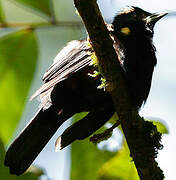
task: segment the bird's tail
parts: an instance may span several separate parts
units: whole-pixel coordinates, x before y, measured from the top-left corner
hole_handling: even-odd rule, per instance
[[[39,111],[36,115],[27,126],[19,135],[10,146],[8,150],[7,151],[4,164],[10,168],[10,173],[13,174],[19,175],[26,171],[29,166],[30,166],[37,156],[42,150],[47,143],[64,121],[71,117],[74,113],[62,110],[58,111],[54,106],[49,107],[51,108],[45,110],[41,109]]]

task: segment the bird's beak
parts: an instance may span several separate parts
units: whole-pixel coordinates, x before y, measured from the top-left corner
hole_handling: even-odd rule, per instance
[[[160,20],[160,19],[168,14],[168,12],[162,12],[158,13],[155,13],[151,15],[146,18],[145,17],[145,22],[148,24],[150,24],[154,26],[157,21]]]

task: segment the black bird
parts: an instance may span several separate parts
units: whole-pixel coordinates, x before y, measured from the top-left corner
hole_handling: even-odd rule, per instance
[[[76,113],[81,112],[89,112],[88,115],[81,120],[66,129],[57,141],[57,148],[62,149],[77,139],[84,139],[105,124],[114,113],[114,106],[110,94],[102,89],[97,89],[101,82],[101,76],[99,75],[94,78],[90,76],[96,69],[92,64],[91,54],[92,50],[88,44],[87,40],[82,40],[78,41],[72,41],[58,54],[54,60],[54,62],[44,75],[43,79],[44,83],[42,87],[35,93],[33,97],[40,96],[41,104],[40,109],[36,115],[10,146],[6,154],[5,161],[5,165],[9,167],[12,174],[20,175],[20,174],[24,173],[57,130],[65,121]],[[139,109],[141,106],[147,99],[150,89],[153,71],[157,62],[155,54],[155,48],[152,42],[154,24],[161,18],[168,13],[158,13],[152,14],[136,7],[130,7],[116,15],[111,26],[113,28],[109,28],[109,32],[114,41],[114,47],[125,74],[130,97],[133,106]]]

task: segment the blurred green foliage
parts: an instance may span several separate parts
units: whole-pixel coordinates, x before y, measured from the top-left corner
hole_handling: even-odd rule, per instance
[[[77,141],[72,144],[72,158],[71,179],[74,180],[81,179],[90,180],[88,179],[95,180],[99,179],[102,180],[139,180],[139,178],[133,161],[132,160],[128,147],[124,138],[123,137],[123,142],[120,148],[121,149],[114,152],[103,149],[99,149],[98,146],[89,141],[89,138],[88,138],[82,141]],[[164,123],[157,121],[149,120],[151,121],[156,125],[159,132],[163,134],[167,134],[168,132],[166,125],[164,125]],[[80,114],[76,114],[73,118],[73,122],[75,122],[79,120],[84,117],[87,113],[78,113]],[[118,121],[118,117],[115,113],[112,118],[110,120],[111,123],[114,123],[117,119]],[[107,128],[103,127],[97,132],[102,132]],[[116,141],[120,140],[120,136],[116,136]],[[119,126],[120,130],[122,129]]]
[[[30,0],[14,0],[17,2],[21,4],[23,4],[26,6],[24,7],[35,9],[33,10],[40,11],[40,12],[45,14],[49,16],[53,15],[52,14],[51,11],[50,7],[51,9],[51,5],[49,5],[53,2],[50,0],[42,0],[44,1],[38,0],[36,1],[32,0],[28,1]]]
[[[6,19],[3,7],[0,0],[0,30],[11,32],[0,36],[0,112],[1,116],[0,121],[1,124],[0,129],[0,180],[35,180],[44,173],[42,170],[35,167],[31,167],[28,172],[21,176],[13,176],[9,174],[9,170],[3,164],[5,153],[5,145],[7,145],[13,134],[18,124],[25,106],[27,96],[34,74],[39,54],[40,46],[49,46],[45,45],[41,45],[38,41],[39,37],[39,30],[41,27],[40,21],[35,27],[31,27],[29,21],[24,25],[16,27],[5,21]],[[74,180],[94,180],[98,179],[105,180],[137,180],[138,178],[134,165],[129,155],[129,151],[125,141],[118,152],[113,152],[99,149],[97,145],[92,144],[87,137],[87,140],[74,142],[71,149],[71,179]],[[54,7],[50,0],[15,0],[11,3],[19,4],[21,9],[32,9],[38,14],[42,13],[50,18],[51,22],[48,22],[48,26],[50,25],[53,29],[53,34],[55,31],[56,25],[52,24],[52,19],[65,21],[69,20],[74,27],[73,17],[76,21],[80,18],[75,15],[72,5],[72,0],[64,1],[58,1],[59,6]],[[168,133],[166,126],[160,122],[155,122],[158,128],[161,133]],[[73,122],[77,121],[87,114],[84,113],[74,115]],[[110,122],[113,123],[119,118],[115,115]],[[57,44],[62,44],[59,40],[64,36],[57,39]],[[47,33],[52,29],[44,33],[46,38],[48,37]],[[99,130],[101,132],[106,129],[103,127]],[[75,32],[70,32],[71,36],[75,35]],[[55,36],[53,36],[53,41],[56,41]],[[55,14],[54,10],[60,13]],[[13,22],[14,25],[19,23],[17,22]],[[17,17],[22,17],[19,13]],[[29,18],[32,26],[32,20]],[[6,16],[9,14],[6,11]],[[119,141],[118,136],[116,140]]]
[[[1,0],[0,2],[0,23],[5,21],[4,13],[2,7]]]
[[[115,153],[113,152],[98,149],[97,145],[94,144],[89,141],[89,138],[85,138],[87,139],[81,141],[77,141],[72,144],[71,152],[72,152],[71,179],[74,180],[78,179],[91,180],[95,180],[98,178],[98,174],[97,173],[100,167],[107,161],[115,155]],[[73,122],[75,122],[84,117],[87,113],[78,113],[80,114],[76,114],[73,118]],[[103,127],[98,131],[102,131],[106,129]]]
[[[1,122],[0,131],[1,137],[4,143],[7,143],[12,135],[21,116],[24,106],[28,92],[34,72],[36,64],[37,58],[37,43],[35,34],[33,31],[26,29],[9,34],[0,38],[0,74],[1,78],[0,89],[0,111],[1,115],[0,124]],[[6,113],[9,112],[11,113]]]
[[[134,163],[130,157],[130,153],[126,143],[125,142],[122,148],[119,152],[117,152],[115,156],[111,159],[105,163],[104,164],[100,169],[98,175],[99,175],[99,179],[102,180],[139,180],[139,179],[136,168],[135,167]]]

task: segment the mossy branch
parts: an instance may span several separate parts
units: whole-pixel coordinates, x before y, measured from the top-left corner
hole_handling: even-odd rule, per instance
[[[131,156],[134,162],[141,180],[163,180],[164,176],[155,159],[157,152],[157,150],[161,148],[160,140],[161,134],[157,132],[156,127],[152,123],[146,122],[138,115],[138,110],[133,108],[130,102],[130,99],[128,94],[128,90],[126,86],[126,82],[124,77],[124,73],[121,67],[117,56],[115,51],[113,47],[113,42],[109,35],[108,31],[103,19],[100,11],[97,4],[96,0],[74,0],[75,6],[79,13],[82,18],[86,28],[93,48],[98,59],[98,64],[99,70],[102,75],[106,79],[107,83],[111,85],[110,92],[111,93],[116,111],[119,117],[120,122],[130,150]]]

